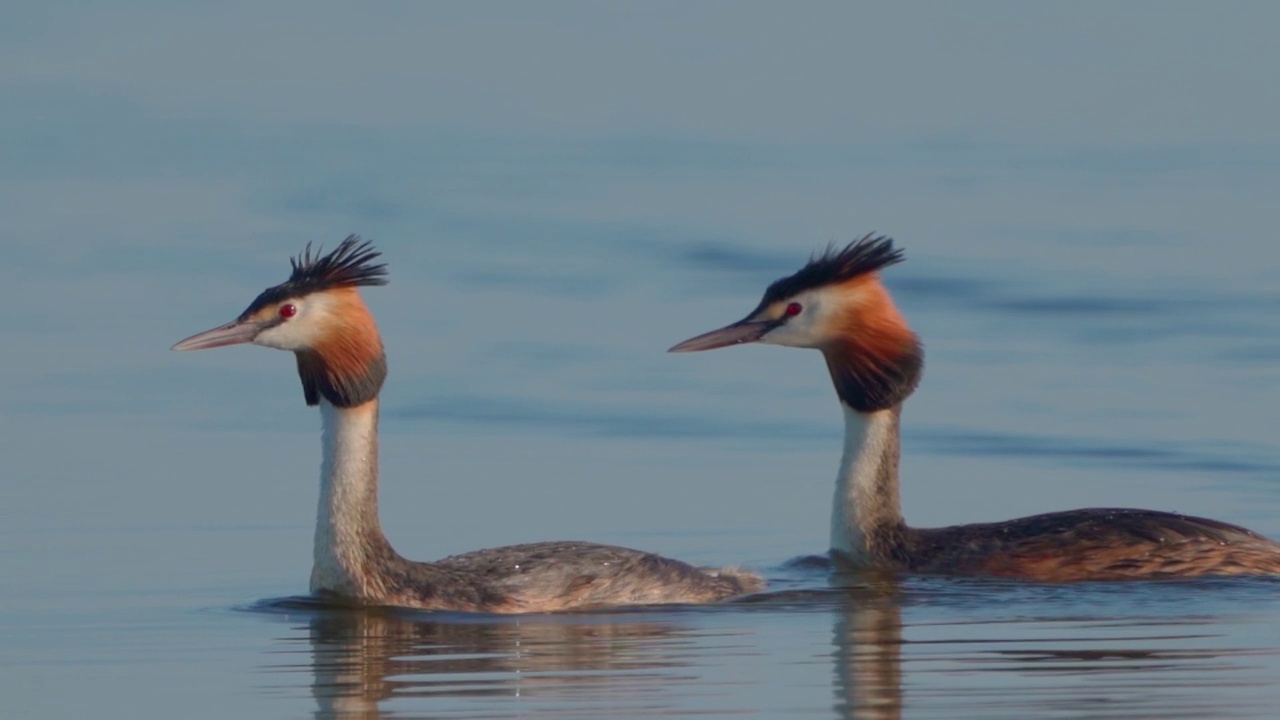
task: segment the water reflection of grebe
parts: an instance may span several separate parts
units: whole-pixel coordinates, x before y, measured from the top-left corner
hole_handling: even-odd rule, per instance
[[[350,603],[442,610],[512,613],[540,612],[623,605],[708,603],[760,589],[765,585],[760,576],[732,568],[701,568],[646,552],[586,542],[546,542],[480,550],[429,563],[409,561],[394,550],[381,529],[377,501],[377,433],[379,396],[386,374],[386,359],[377,327],[357,288],[385,284],[386,265],[372,263],[381,254],[352,236],[327,255],[313,256],[309,248],[293,262],[290,280],[262,292],[235,321],[180,341],[173,350],[196,350],[248,343],[294,352],[307,405],[319,405],[323,429],[321,491],[315,536],[311,591]]]
[[[899,501],[900,414],[904,402],[915,388],[923,372],[923,347],[900,314],[877,272],[903,259],[890,239],[867,236],[840,250],[832,248],[795,273],[770,284],[758,306],[743,320],[673,346],[672,352],[698,351],[752,342],[822,350],[844,414],[845,438],[833,509],[830,544],[833,556],[852,566],[923,573],[1013,577],[1044,581],[1113,580],[1280,573],[1280,545],[1244,528],[1214,520],[1159,511],[1097,508],[1050,513],[1001,522],[917,529],[904,522]]]
[[[923,717],[1270,717],[1274,715],[1273,648],[1259,643],[1248,625],[1266,628],[1266,614],[1236,618],[1212,615],[1221,604],[1213,599],[1174,605],[1189,595],[1211,594],[1249,580],[1209,580],[1198,593],[1168,594],[1157,585],[1076,586],[1014,584],[1002,589],[964,579],[918,578],[897,587],[882,583],[874,594],[849,592],[836,608],[832,637],[834,710],[839,718],[897,720],[904,714]],[[1270,585],[1234,587],[1228,594],[1241,593],[1228,606],[1257,607],[1247,597],[1251,592],[1269,600],[1274,595]]]
[[[672,671],[692,663],[685,640],[691,629],[672,621],[631,619],[620,615],[525,617],[518,621],[455,618],[449,622],[425,620],[411,613],[373,608],[359,611],[321,611],[310,620],[314,694],[320,718],[373,720],[380,717],[385,704],[400,698],[433,698],[446,708],[450,699],[470,698],[473,713],[476,698],[515,698],[529,704],[528,713],[552,718],[585,702],[598,710],[603,697],[618,714],[645,714],[646,709],[661,710],[664,694],[671,694],[677,704],[681,685],[694,682],[697,675]]]
[[[834,628],[834,645],[835,707],[838,717],[863,720],[899,720],[903,706],[902,650],[903,645],[902,612],[899,598],[891,594],[882,597],[852,598],[839,609]]]

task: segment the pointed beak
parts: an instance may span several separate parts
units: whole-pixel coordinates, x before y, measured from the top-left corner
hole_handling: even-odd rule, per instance
[[[778,324],[772,321],[753,320],[748,318],[718,329],[696,336],[671,347],[668,351],[673,353],[702,351],[758,341]]]
[[[181,341],[172,346],[171,350],[182,351],[202,350],[251,342],[262,329],[262,324],[253,322],[236,320],[224,325],[196,334]]]

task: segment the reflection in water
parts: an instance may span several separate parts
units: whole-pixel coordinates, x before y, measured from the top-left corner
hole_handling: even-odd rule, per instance
[[[837,614],[833,633],[835,686],[835,708],[838,717],[880,720],[896,720],[902,716],[902,612],[899,599],[891,595],[847,604]]]
[[[388,610],[331,609],[301,602],[264,608],[306,621],[291,640],[306,659],[271,660],[275,672],[306,674],[319,718],[344,720],[419,717],[587,717],[636,718],[662,716],[803,717],[860,719],[1077,717],[1098,718],[1195,717],[1272,717],[1276,633],[1267,619],[1275,616],[1275,583],[1259,581],[1050,585],[911,578],[899,582],[859,576],[829,578],[845,587],[801,588],[762,594],[719,608],[640,610],[618,613],[498,617]],[[826,625],[827,635],[794,632]]]
[[[381,718],[394,702],[412,698],[431,699],[432,715],[483,715],[484,698],[503,699],[505,712],[517,712],[523,717],[562,717],[571,705],[584,705],[595,713],[606,708],[610,716],[644,716],[661,711],[673,687],[691,679],[676,670],[689,664],[687,643],[679,638],[690,631],[669,620],[633,620],[627,615],[538,616],[514,619],[470,618],[450,614],[441,622],[426,614],[386,610],[322,611],[310,620],[314,696],[319,706],[315,717],[347,720]]]
[[[960,583],[909,580],[901,584],[875,582],[875,592],[848,591],[835,610],[833,637],[833,692],[835,716],[842,718],[899,720],[907,707],[909,717],[1027,717],[1044,715],[1098,718],[1190,717],[1273,717],[1274,694],[1271,673],[1277,651],[1262,635],[1274,635],[1265,615],[1205,615],[1205,603],[1233,597],[1238,601],[1253,593],[1270,593],[1273,583],[1258,582],[1080,585],[1067,588],[1038,585]],[[1003,607],[1038,608],[1032,616],[1011,616]]]

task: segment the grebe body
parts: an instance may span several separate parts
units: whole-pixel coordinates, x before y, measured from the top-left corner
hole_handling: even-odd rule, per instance
[[[1044,514],[1006,521],[937,528],[912,528],[902,518],[899,496],[900,421],[903,404],[915,389],[923,372],[923,349],[879,278],[879,271],[903,259],[889,238],[866,236],[841,249],[829,248],[795,273],[771,284],[757,307],[743,320],[677,344],[671,352],[694,352],[753,342],[821,350],[845,417],[845,440],[832,511],[830,546],[832,557],[841,564],[889,571],[1012,578],[1052,582],[1280,574],[1280,544],[1246,529],[1216,520],[1148,510],[1094,508]]]
[[[394,550],[380,526],[377,500],[379,395],[388,370],[378,329],[357,288],[385,284],[386,265],[372,263],[381,254],[352,235],[326,256],[312,255],[309,247],[293,261],[290,279],[261,293],[235,321],[176,343],[174,350],[197,350],[248,343],[294,352],[306,404],[319,407],[322,427],[321,489],[317,517],[310,588],[314,594],[346,603],[440,610],[503,613],[547,612],[642,604],[709,603],[764,589],[760,576],[733,568],[702,568],[639,550],[581,542],[546,542],[488,549],[429,562],[408,561]]]

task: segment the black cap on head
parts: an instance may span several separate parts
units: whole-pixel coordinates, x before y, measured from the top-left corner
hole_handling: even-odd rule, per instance
[[[901,250],[894,248],[892,238],[869,234],[850,243],[841,250],[830,245],[821,255],[815,255],[803,268],[791,275],[777,280],[768,287],[761,302],[761,307],[792,297],[804,291],[847,281],[859,276],[874,272],[904,260]]]
[[[358,235],[350,235],[327,255],[320,255],[320,249],[313,255],[310,242],[299,256],[290,259],[292,272],[287,281],[263,291],[242,314],[241,318],[247,318],[265,306],[276,303],[291,297],[301,297],[312,293],[346,287],[386,285],[387,265],[371,263],[382,254],[374,249],[370,241],[362,241]]]

